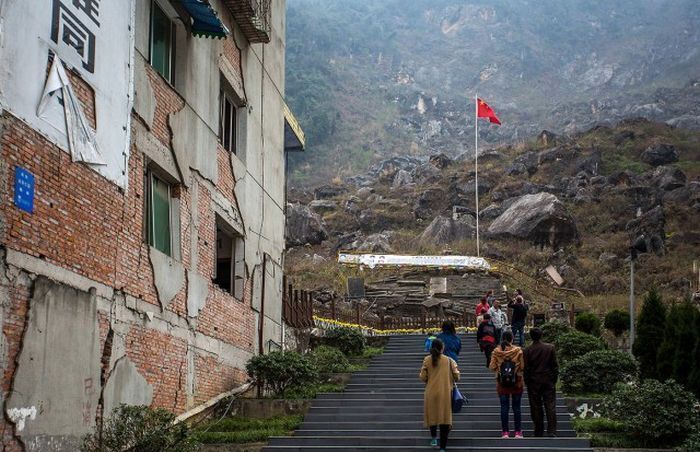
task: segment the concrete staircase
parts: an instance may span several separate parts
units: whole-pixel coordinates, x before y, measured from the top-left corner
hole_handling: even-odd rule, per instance
[[[320,394],[313,403],[302,424],[292,437],[272,437],[264,451],[410,451],[431,450],[429,432],[422,426],[423,400],[423,384],[418,377],[421,362],[426,354],[422,351],[424,336],[397,336],[390,339],[383,355],[375,357],[368,368],[353,375],[344,392]],[[531,438],[533,426],[530,418],[526,392],[522,402],[524,439],[500,439],[500,411],[493,373],[485,368],[485,358],[476,345],[474,334],[462,335],[463,347],[459,362],[461,374],[460,391],[470,400],[461,413],[453,415],[453,429],[449,436],[448,451],[528,451],[592,452],[589,441],[576,437],[562,399],[558,400],[558,438]],[[514,429],[511,414],[510,429]]]

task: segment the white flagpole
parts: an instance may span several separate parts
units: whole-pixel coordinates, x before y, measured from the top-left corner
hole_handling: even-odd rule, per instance
[[[476,241],[477,257],[480,257],[479,230],[479,205],[478,182],[478,97],[475,92],[475,194],[476,216]]]

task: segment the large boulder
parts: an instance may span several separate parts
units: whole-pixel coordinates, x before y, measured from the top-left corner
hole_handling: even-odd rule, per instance
[[[413,212],[415,217],[419,219],[426,219],[432,217],[434,212],[443,212],[447,207],[447,199],[445,191],[440,188],[430,188],[421,193],[414,204]]]
[[[308,244],[319,244],[328,237],[324,222],[321,217],[310,210],[308,206],[297,204],[288,204],[287,213],[287,226],[286,237],[287,246],[298,246]]]
[[[342,194],[347,193],[348,189],[346,187],[338,185],[324,185],[319,187],[314,190],[314,196],[316,200],[329,199],[338,196]]]
[[[655,168],[651,176],[651,178],[653,185],[664,191],[670,191],[685,186],[687,179],[686,175],[680,169],[666,166],[660,166]]]
[[[399,170],[412,171],[421,164],[421,161],[412,157],[399,156],[397,157],[393,157],[379,162],[371,167],[369,171],[370,175],[377,178],[392,178]]]
[[[662,206],[657,206],[627,223],[625,228],[629,235],[630,240],[640,252],[653,252],[657,254],[663,254],[664,250],[665,226],[665,216]]]
[[[423,232],[419,237],[419,241],[423,243],[428,243],[440,245],[448,244],[462,240],[470,239],[474,237],[476,229],[473,225],[463,219],[457,220],[441,216],[437,216]]]
[[[528,240],[539,245],[547,245],[556,247],[578,241],[578,232],[574,220],[565,207],[557,197],[548,193],[539,193],[523,196],[514,201],[489,227],[488,232],[493,236],[507,236]]]
[[[658,143],[648,147],[642,154],[640,160],[653,166],[657,166],[669,164],[678,161],[679,156],[675,147],[672,144]]]
[[[308,207],[315,212],[321,214],[325,212],[330,212],[336,210],[338,206],[335,201],[323,199],[314,200],[309,203]]]
[[[392,185],[392,187],[395,188],[403,187],[409,185],[413,183],[413,179],[412,174],[405,170],[401,169],[395,173]]]
[[[452,159],[443,153],[439,153],[429,157],[429,163],[437,168],[441,170],[446,168],[454,163]]]

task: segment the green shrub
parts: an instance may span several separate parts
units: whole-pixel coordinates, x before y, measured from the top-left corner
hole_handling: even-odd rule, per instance
[[[131,450],[142,452],[189,452],[195,450],[196,444],[192,438],[186,424],[173,424],[176,415],[162,408],[153,409],[146,406],[130,406],[122,404],[113,410],[104,421],[101,435],[97,426],[94,433],[84,436],[81,448],[81,452],[120,452]]]
[[[613,393],[604,399],[602,406],[604,414],[610,418],[625,424],[629,432],[645,441],[648,446],[671,446],[681,444],[698,423],[697,400],[692,393],[673,380],[669,380],[663,383],[656,380],[647,379],[640,383],[630,384],[618,384]]]
[[[626,427],[624,423],[603,417],[593,418],[595,417],[582,419],[575,417],[572,421],[573,426],[577,433],[622,433],[626,432]]]
[[[556,344],[558,338],[563,334],[567,333],[571,331],[571,327],[566,323],[555,320],[547,322],[540,327],[543,333],[542,341]]]
[[[600,330],[601,322],[598,316],[590,312],[582,312],[576,315],[575,324],[575,328],[579,331],[592,335],[596,336],[600,336]]]
[[[199,442],[205,444],[240,444],[262,442],[266,442],[271,436],[284,436],[288,434],[289,430],[274,428],[262,428],[262,429],[228,432],[214,432],[210,431],[204,432],[197,432],[192,436]]]
[[[287,435],[301,424],[303,417],[299,415],[294,415],[290,416],[280,416],[260,419],[237,417],[230,417],[202,425],[193,434],[194,439],[201,443],[241,443],[262,442],[266,441],[271,436],[282,436]]]
[[[316,368],[309,358],[296,352],[290,352],[275,351],[264,355],[259,355],[252,357],[246,365],[246,369],[249,375],[275,394],[283,394],[289,388],[294,385],[307,384],[314,384],[318,379],[318,373]]]
[[[582,356],[592,351],[601,350],[606,348],[604,341],[600,338],[575,330],[573,330],[560,336],[555,343],[557,351],[557,355],[562,362],[565,363]]]
[[[700,451],[700,430],[696,430],[695,432],[691,434],[683,444],[681,448],[681,452],[696,452]]]
[[[696,396],[700,397],[700,335],[699,335],[694,349],[692,357],[690,359],[693,364],[693,368],[690,373],[688,380],[688,388],[695,392]],[[696,318],[696,331],[700,331],[700,314]]]
[[[613,350],[597,350],[586,354],[569,362],[563,366],[561,373],[562,389],[566,394],[606,393],[610,393],[617,383],[632,381],[638,377],[638,370],[636,361],[628,354]]]
[[[664,336],[664,332],[666,319],[666,309],[658,292],[654,288],[646,294],[643,304],[641,312],[637,320],[636,329],[636,335],[633,347],[633,353],[639,362],[641,375],[642,378],[654,378],[658,377],[656,362],[659,347]]]
[[[340,349],[345,355],[352,356],[356,356],[362,354],[366,344],[365,338],[360,331],[352,328],[342,327],[327,331],[321,343]]]
[[[285,399],[314,399],[319,393],[338,392],[342,392],[344,389],[344,385],[336,383],[317,383],[315,384],[294,386],[285,391]]]
[[[324,345],[321,345],[312,351],[311,356],[313,362],[320,374],[347,372],[350,368],[350,364],[346,356],[337,348]]]
[[[604,320],[604,324],[605,328],[613,332],[615,336],[619,336],[625,331],[629,330],[630,326],[630,316],[628,312],[621,310],[615,310],[611,311],[607,313]]]

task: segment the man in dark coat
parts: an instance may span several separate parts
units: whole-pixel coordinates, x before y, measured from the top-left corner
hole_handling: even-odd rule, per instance
[[[524,333],[524,329],[529,306],[525,303],[524,298],[520,289],[517,289],[515,299],[509,302],[507,306],[508,308],[512,309],[511,326],[514,337],[514,342],[521,347],[523,347],[525,342]]]
[[[532,420],[534,424],[534,437],[541,437],[544,433],[544,415],[546,412],[547,424],[547,432],[549,436],[556,436],[557,427],[556,412],[556,384],[558,377],[558,366],[555,349],[552,344],[541,342],[542,332],[539,328],[534,328],[529,331],[533,343],[524,350],[524,380],[527,388]]]

